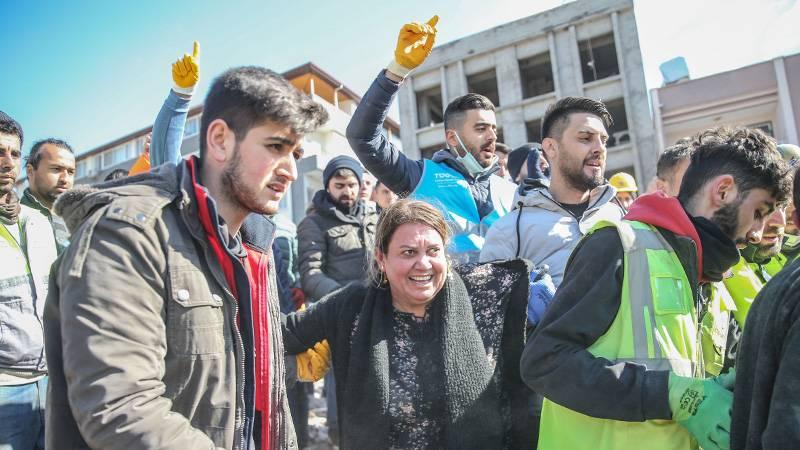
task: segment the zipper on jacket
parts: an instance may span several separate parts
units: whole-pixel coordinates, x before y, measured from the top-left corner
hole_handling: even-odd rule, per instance
[[[545,195],[543,191],[542,196],[549,200],[571,216],[580,224],[581,221],[586,214],[588,212],[597,206],[600,201],[605,196],[608,189],[607,185],[603,192],[599,195],[594,203],[589,206],[587,200],[587,207],[583,215],[579,218],[565,208],[564,208],[562,204],[555,200],[549,195]],[[549,190],[545,191],[549,194]]]
[[[245,404],[244,393],[245,367],[245,353],[242,336],[237,323],[238,313],[239,308],[238,303],[238,299],[226,288],[224,288],[226,293],[236,300],[232,305],[233,313],[231,318],[235,336],[237,340],[237,350],[239,351],[238,366],[240,377],[236,384],[237,393],[241,408],[237,408],[237,413],[240,415],[239,420],[240,424],[239,431],[239,438],[240,442],[239,449],[245,449],[245,434],[244,430],[246,418],[244,417],[246,408]]]

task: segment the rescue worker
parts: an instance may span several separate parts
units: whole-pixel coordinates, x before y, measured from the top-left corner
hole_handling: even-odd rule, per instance
[[[594,226],[576,248],[552,303],[525,346],[520,371],[528,386],[545,396],[539,436],[539,449],[640,449],[645,441],[648,449],[694,449],[699,444],[704,450],[727,449],[729,438],[732,377],[705,379],[699,321],[709,309],[709,302],[699,294],[699,283],[719,281],[738,258],[737,246],[743,246],[749,237],[762,231],[765,218],[788,196],[789,186],[785,166],[772,140],[758,130],[742,129],[718,132],[726,139],[697,146],[677,199],[658,192],[640,197],[622,222],[603,221]]]
[[[638,190],[635,180],[630,174],[623,172],[618,172],[609,179],[609,183],[616,189],[616,195],[614,201],[627,212],[633,202],[637,198]]]

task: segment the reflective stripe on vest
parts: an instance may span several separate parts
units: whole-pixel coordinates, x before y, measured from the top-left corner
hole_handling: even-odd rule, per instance
[[[701,340],[704,371],[711,376],[718,376],[724,367],[727,345],[728,331],[730,324],[730,313],[736,311],[735,303],[722,282],[716,282],[707,285],[709,293],[707,300],[706,312],[701,319]]]
[[[461,260],[476,261],[483,246],[486,232],[493,223],[511,210],[516,185],[496,175],[489,176],[489,194],[494,210],[481,220],[477,206],[468,182],[464,176],[446,164],[424,159],[423,174],[418,184],[409,197],[428,202],[441,211],[447,220],[453,234],[450,252]]]
[[[749,263],[742,257],[731,269],[733,276],[722,281],[731,296],[736,306],[734,316],[740,328],[744,329],[747,315],[752,304],[758,294],[763,287],[764,283],[753,270]]]
[[[787,257],[779,252],[778,254],[770,259],[770,261],[763,265],[758,265],[761,272],[761,276],[765,283],[769,281],[773,277],[779,273],[787,262]]]
[[[683,267],[674,251],[655,228],[642,223],[629,221],[613,222],[603,221],[595,225],[587,236],[600,228],[612,226],[618,230],[624,251],[624,276],[619,310],[609,329],[588,350],[591,354],[616,362],[625,362],[645,365],[648,370],[668,370],[683,376],[692,376],[700,372],[702,367],[692,289]],[[595,418],[576,412],[545,399],[542,410],[538,449],[542,450],[565,449],[609,450],[618,449],[687,450],[693,448],[693,442],[685,428],[670,420],[652,420],[641,422],[629,422]]]

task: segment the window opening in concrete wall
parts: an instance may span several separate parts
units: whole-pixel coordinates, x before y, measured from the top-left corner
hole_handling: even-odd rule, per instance
[[[491,100],[496,107],[500,106],[498,86],[496,72],[494,68],[489,70],[468,76],[467,79],[468,91],[471,93],[477,93],[485,96]]]
[[[525,122],[527,138],[528,142],[532,142],[541,143],[541,119],[536,119],[534,120]]]
[[[549,51],[532,57],[518,60],[519,66],[523,98],[530,98],[549,93],[554,91],[554,83],[550,55]]]
[[[427,147],[420,149],[420,153],[423,159],[431,159],[433,155],[433,154],[442,149],[446,147],[444,143],[440,144],[439,144],[432,146]]]
[[[769,136],[774,137],[773,125],[771,121],[766,121],[768,122],[763,122],[755,124],[747,125],[747,128],[758,129],[762,131]]]
[[[586,83],[620,74],[619,69],[613,33],[609,33],[604,35],[584,40],[579,42],[579,51],[584,83]]]
[[[425,90],[416,92],[416,98],[418,122],[418,127],[421,128],[432,126],[443,122],[443,112],[441,88],[436,86]]]
[[[498,127],[496,131],[497,138],[496,142],[505,143],[505,140],[503,130],[501,127]]]
[[[191,137],[199,133],[200,121],[200,115],[187,119],[184,131],[184,139]]]
[[[612,147],[630,142],[630,136],[628,130],[628,123],[625,108],[624,99],[620,98],[604,102],[605,105],[612,117],[614,123],[609,131],[609,139],[607,143],[607,147]]]

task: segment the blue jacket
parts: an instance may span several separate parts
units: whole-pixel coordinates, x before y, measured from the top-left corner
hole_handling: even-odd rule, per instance
[[[190,99],[183,98],[170,89],[168,96],[159,112],[153,127],[151,139],[150,156],[151,167],[155,168],[161,164],[168,163],[178,164],[182,158],[180,150],[189,109]]]
[[[406,197],[414,190],[422,177],[424,161],[411,159],[393,145],[382,133],[382,125],[387,116],[388,111],[400,85],[389,79],[381,72],[374,81],[362,99],[347,128],[346,135],[353,150],[364,166],[380,181],[401,197]],[[468,183],[481,218],[489,214],[495,209],[489,194],[489,177],[500,168],[497,165],[475,178],[458,162],[449,150],[443,149],[434,154],[432,160],[449,166],[461,174]]]

